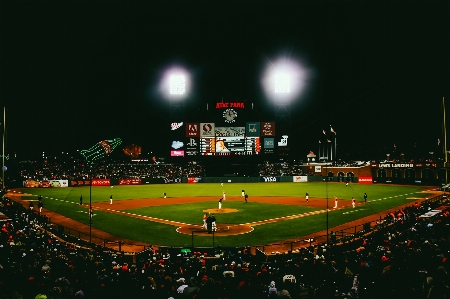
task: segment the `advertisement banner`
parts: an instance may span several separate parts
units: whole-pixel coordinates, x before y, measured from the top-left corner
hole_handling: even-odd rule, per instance
[[[35,180],[27,180],[23,182],[23,186],[26,188],[38,188],[40,184],[39,181]]]
[[[308,180],[307,178],[309,177],[306,176],[293,176],[293,182],[307,182]]]
[[[260,124],[260,128],[261,136],[275,136],[275,122],[261,122]]]
[[[188,177],[188,183],[197,183],[201,182],[202,179],[201,178],[193,177]]]
[[[200,137],[200,123],[187,123],[186,126],[186,137]]]
[[[260,123],[258,122],[247,122],[246,125],[246,137],[259,137],[260,135]]]
[[[130,179],[119,179],[118,184],[121,185],[141,185],[142,183],[141,179],[139,178],[134,178]]]
[[[92,179],[92,186],[110,186],[110,179]]]
[[[215,137],[215,124],[213,123],[200,123],[200,137]]]
[[[182,179],[180,178],[164,178],[164,182],[165,184],[178,183],[182,183]]]
[[[274,149],[274,145],[275,143],[274,138],[264,138],[264,149]]]
[[[184,157],[184,150],[171,150],[170,152],[170,156],[175,157]]]
[[[82,180],[71,180],[70,182],[70,186],[76,187],[77,186],[89,186],[90,184],[90,180],[84,180],[80,179]]]
[[[191,138],[187,138],[185,145],[186,145],[185,155],[190,156],[197,156],[199,152],[199,141],[197,138],[193,138],[189,137]]]
[[[68,187],[68,180],[50,180],[50,186],[53,187]]]
[[[260,177],[260,181],[263,182],[279,182],[280,180],[280,178],[279,177],[271,176],[262,176],[264,177]]]
[[[368,176],[360,176],[362,177],[358,177],[358,183],[361,184],[372,184],[373,182],[373,181],[372,177]]]

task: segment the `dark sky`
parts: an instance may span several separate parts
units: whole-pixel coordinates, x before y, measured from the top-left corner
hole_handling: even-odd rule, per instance
[[[385,152],[392,152],[395,143],[398,151],[411,155],[414,146],[423,153],[437,150],[437,138],[443,139],[441,105],[443,97],[450,99],[450,1],[145,1],[0,1],[0,103],[7,108],[7,152],[73,151],[88,148],[100,140],[121,137],[124,143],[142,145],[144,151],[161,151],[161,142],[169,117],[169,105],[157,91],[163,69],[175,63],[183,66],[192,73],[192,92],[186,102],[186,118],[202,120],[203,111],[197,110],[219,99],[242,100],[255,104],[263,118],[274,119],[274,113],[260,84],[264,69],[279,57],[296,60],[309,71],[305,89],[291,104],[291,150],[305,156],[310,150],[317,151],[322,130],[332,126],[337,133],[339,152],[342,158],[367,159]]]

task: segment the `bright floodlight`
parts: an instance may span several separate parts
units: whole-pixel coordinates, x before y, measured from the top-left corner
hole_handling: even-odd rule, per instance
[[[185,77],[182,75],[171,75],[169,80],[170,88],[170,94],[175,95],[181,95],[185,93]]]
[[[289,93],[290,91],[290,76],[287,74],[281,73],[279,73],[274,75],[274,89],[275,93]]]
[[[161,80],[159,86],[159,92],[167,99],[177,100],[186,98],[190,92],[191,80],[189,71],[182,67],[178,66],[170,66],[162,71]]]
[[[298,97],[304,90],[307,85],[307,81],[309,74],[309,70],[303,66],[297,61],[283,57],[284,58],[269,62],[263,75],[262,82],[262,86],[268,99],[276,101],[291,101]]]

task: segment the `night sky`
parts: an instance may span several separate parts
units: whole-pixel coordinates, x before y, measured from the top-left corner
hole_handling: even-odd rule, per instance
[[[141,1],[2,1],[0,8],[0,104],[7,107],[7,153],[70,152],[88,148],[103,139],[123,138],[123,145],[139,144],[146,153],[152,151],[164,156],[163,136],[169,121],[169,105],[159,90],[161,75],[169,65],[181,65],[192,74],[191,92],[186,100],[186,119],[202,121],[206,105],[221,100],[253,102],[260,118],[269,121],[274,120],[274,111],[261,85],[264,70],[280,57],[298,62],[307,72],[304,89],[291,103],[291,151],[304,156],[310,151],[317,151],[322,132],[332,127],[337,132],[338,154],[343,159],[371,159],[396,150],[410,157],[415,150],[421,155],[438,150],[437,139],[442,139],[442,98],[450,99],[450,1]]]

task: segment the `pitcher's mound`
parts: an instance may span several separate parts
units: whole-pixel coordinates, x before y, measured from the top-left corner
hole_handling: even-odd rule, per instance
[[[227,208],[223,208],[221,209],[209,209],[203,210],[203,212],[208,213],[218,213],[216,214],[223,213],[230,213],[237,212],[240,210]]]

